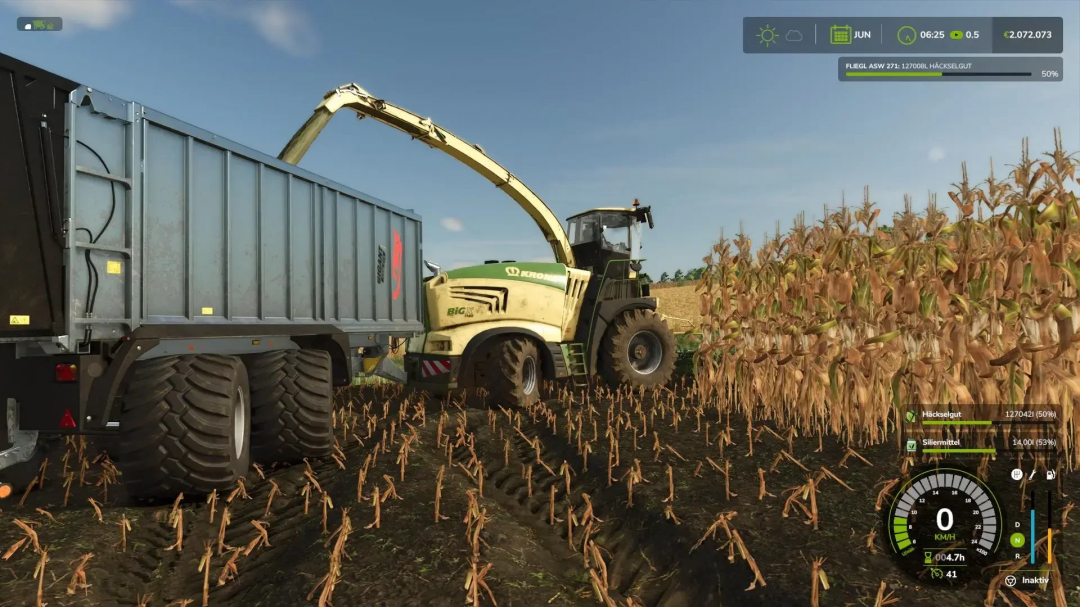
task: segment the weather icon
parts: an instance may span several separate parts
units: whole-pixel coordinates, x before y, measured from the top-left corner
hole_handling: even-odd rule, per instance
[[[767,23],[764,28],[759,28],[759,33],[757,37],[759,38],[761,44],[765,44],[767,49],[770,45],[778,42],[778,36],[776,30],[771,28]]]
[[[799,42],[803,40],[803,36],[801,31],[792,29],[788,31],[785,36],[785,40],[791,42]]]

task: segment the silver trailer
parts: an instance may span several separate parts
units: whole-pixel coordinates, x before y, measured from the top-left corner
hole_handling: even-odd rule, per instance
[[[423,331],[421,217],[141,105],[66,79],[0,54],[0,196],[8,219],[0,224],[0,402],[6,401],[0,460],[0,480],[16,483],[38,455],[38,434],[113,434],[114,456],[132,496],[150,498],[207,492],[233,485],[254,460],[287,462],[328,455],[332,447],[332,389],[352,383],[361,357],[380,357],[394,338],[408,338]]]

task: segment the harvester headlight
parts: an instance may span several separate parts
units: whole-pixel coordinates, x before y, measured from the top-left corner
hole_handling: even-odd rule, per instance
[[[430,343],[430,350],[434,352],[447,352],[451,351],[452,345],[451,340],[432,340]]]

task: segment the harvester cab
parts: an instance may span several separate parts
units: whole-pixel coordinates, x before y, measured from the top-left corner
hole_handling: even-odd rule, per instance
[[[600,208],[582,212],[567,219],[567,232],[578,268],[587,269],[600,276],[612,273],[608,278],[625,280],[635,278],[641,268],[642,226],[653,227],[651,207],[642,205],[635,199],[631,208]],[[608,262],[630,260],[630,263],[609,264]]]

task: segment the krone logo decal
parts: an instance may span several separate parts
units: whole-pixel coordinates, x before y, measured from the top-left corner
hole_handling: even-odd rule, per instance
[[[562,281],[565,277],[561,275],[551,274],[547,274],[526,270],[522,270],[516,267],[510,266],[505,268],[506,274],[511,277],[529,278],[532,279],[558,283]]]

